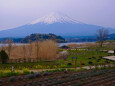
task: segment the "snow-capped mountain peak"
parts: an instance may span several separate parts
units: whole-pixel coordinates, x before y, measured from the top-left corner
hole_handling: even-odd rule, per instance
[[[51,13],[50,14],[43,17],[39,18],[34,21],[33,20],[30,24],[44,23],[48,24],[57,23],[55,22],[62,23],[81,23],[77,21],[73,19],[72,19],[65,15],[53,12]]]
[[[63,36],[67,37],[71,36],[69,37],[86,36],[94,36],[94,35],[98,29],[103,28],[105,27],[94,25],[82,23],[72,19],[69,17],[65,15],[58,13],[50,13],[50,14],[38,19],[28,24],[15,28],[10,29],[8,30],[0,31],[0,37],[5,38],[9,38],[24,37],[34,33],[40,33],[45,34],[52,33],[54,34]],[[109,33],[115,33],[115,30],[111,28],[107,29],[109,30]]]

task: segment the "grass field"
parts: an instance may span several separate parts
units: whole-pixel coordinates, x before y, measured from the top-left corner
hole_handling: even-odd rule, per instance
[[[14,63],[0,64],[0,69],[4,70],[11,69],[11,66],[14,66],[14,70],[15,69],[21,70],[25,68],[30,69],[46,69],[61,68],[74,68],[75,59],[72,59],[72,57],[77,57],[77,67],[81,66],[80,65],[80,61],[82,62],[82,66],[89,66],[89,62],[92,62],[92,65],[107,64],[114,63],[113,61],[107,60],[102,58],[102,57],[110,55],[114,55],[113,54],[109,54],[105,52],[95,51],[78,50],[77,50],[69,50],[67,51],[71,53],[70,54],[67,59],[68,60],[59,59],[51,61],[46,60],[45,62],[45,60],[41,60],[37,62],[33,62],[29,63],[30,62],[25,63],[27,62],[23,63]]]

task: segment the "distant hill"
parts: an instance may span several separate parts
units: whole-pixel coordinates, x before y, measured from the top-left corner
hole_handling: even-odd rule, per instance
[[[114,34],[110,34],[109,37],[111,40],[115,40],[115,32]]]
[[[65,37],[65,39],[69,42],[93,42],[98,41],[96,38],[96,36],[75,36],[77,37],[74,36],[72,37]],[[109,33],[108,38],[107,38],[104,40],[111,41],[109,40],[114,41],[115,39],[115,32],[114,34],[110,34]]]
[[[28,43],[30,39],[33,43],[35,40],[42,41],[47,40],[48,39],[53,40],[59,43],[63,43],[66,42],[65,39],[60,36],[56,36],[55,34],[32,34],[29,36],[27,36],[20,41],[23,43]]]
[[[9,39],[13,40],[14,43],[28,43],[30,39],[32,42],[35,41],[37,38],[39,42],[40,41],[41,41],[49,39],[54,40],[59,43],[70,42],[93,42],[97,41],[96,36],[75,36],[71,37],[70,35],[70,37],[66,37],[64,38],[60,36],[58,36],[54,34],[32,34],[28,36],[27,36],[24,38],[0,38],[0,42],[4,42],[5,40]],[[111,41],[115,40],[115,32],[114,34],[110,34],[107,39],[104,40],[113,40]]]
[[[10,40],[8,39],[13,40],[13,43],[21,43],[21,42],[23,38],[12,38],[8,37],[10,38],[6,37],[8,38],[0,38],[0,43],[7,43],[7,40]]]
[[[115,38],[115,32],[114,34],[110,34],[109,36],[113,38]]]

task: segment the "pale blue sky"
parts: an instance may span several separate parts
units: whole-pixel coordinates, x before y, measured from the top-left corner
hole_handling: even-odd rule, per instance
[[[102,26],[115,28],[115,0],[0,0],[0,30],[8,29],[20,26],[28,23],[38,18],[48,14],[51,12],[56,11],[62,12],[62,13],[66,14],[72,18],[85,23],[89,24],[100,25]]]

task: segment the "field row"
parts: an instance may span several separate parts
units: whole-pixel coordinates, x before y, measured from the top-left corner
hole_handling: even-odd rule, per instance
[[[25,75],[15,76],[4,78],[0,80],[0,84],[4,86],[101,86],[99,85],[104,86],[114,86],[115,84],[115,69],[105,69],[101,70],[91,70],[79,72],[72,72],[72,71],[70,72],[65,70],[62,72],[50,72],[36,73]]]

